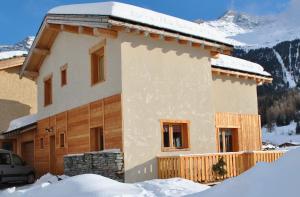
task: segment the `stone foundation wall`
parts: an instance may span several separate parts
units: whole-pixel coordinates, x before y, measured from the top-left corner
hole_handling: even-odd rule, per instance
[[[81,154],[77,154],[69,155],[64,156],[64,174],[70,176],[74,176],[76,175],[89,173],[102,175],[103,176],[116,180],[120,182],[124,182],[124,160],[123,153],[118,150],[106,150],[108,151],[90,152]]]

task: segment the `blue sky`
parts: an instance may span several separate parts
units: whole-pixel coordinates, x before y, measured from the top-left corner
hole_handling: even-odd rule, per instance
[[[233,9],[239,11],[258,15],[275,14],[280,12],[288,6],[290,0],[118,0],[118,1],[132,4],[182,18],[189,20],[202,19],[209,20],[216,19],[229,9]],[[29,35],[35,35],[47,11],[53,7],[60,5],[67,4],[93,2],[100,2],[103,0],[2,0],[0,8],[0,23],[1,27],[0,34],[0,44],[13,44],[23,39]]]

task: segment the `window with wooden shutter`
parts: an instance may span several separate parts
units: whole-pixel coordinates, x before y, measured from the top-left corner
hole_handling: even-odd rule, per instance
[[[101,48],[91,53],[91,83],[92,85],[96,84],[105,80],[104,71],[104,47],[101,47]]]
[[[190,148],[189,137],[189,121],[171,120],[163,120],[161,121],[162,129],[162,149],[163,151],[174,150],[185,150]]]
[[[52,104],[52,76],[49,77],[44,80],[44,106],[46,106]]]

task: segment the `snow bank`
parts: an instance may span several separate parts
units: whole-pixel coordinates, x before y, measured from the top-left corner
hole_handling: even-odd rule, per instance
[[[292,121],[289,125],[284,126],[280,126],[280,127],[275,125],[272,129],[272,132],[268,132],[268,128],[264,127],[262,129],[262,140],[265,142],[275,144],[273,145],[278,145],[289,142],[298,143],[300,143],[300,135],[297,135],[295,134],[296,130],[296,122]]]
[[[298,181],[299,181],[300,173],[298,169],[300,165],[300,148],[290,151],[273,163],[260,163],[251,169],[239,176],[231,179],[229,179],[218,185],[202,192],[189,195],[191,197],[215,197],[219,196],[226,197],[264,197],[268,196],[272,197],[295,196],[299,196],[300,191]]]
[[[219,58],[211,58],[211,64],[214,66],[231,69],[236,70],[244,71],[247,72],[261,75],[266,76],[271,76],[268,72],[264,71],[264,68],[260,65],[256,63],[251,62],[246,60],[234,57],[222,54],[221,54],[217,57]]]
[[[17,119],[12,120],[10,123],[9,127],[5,133],[18,129],[23,127],[34,123],[37,122],[37,115],[35,114],[31,114],[33,115],[29,115],[21,117]]]
[[[52,9],[47,13],[52,14],[62,14],[95,15],[106,15],[141,23],[161,28],[175,31],[191,35],[209,39],[211,40],[229,44],[233,44],[230,40],[223,37],[220,32],[211,28],[205,28],[196,23],[171,16],[160,13],[147,9],[142,8],[135,6],[117,2],[103,2],[101,3],[93,3],[77,4],[61,6],[56,7]]]
[[[208,186],[195,183],[191,181],[178,178],[163,180],[154,180],[131,184],[127,184],[118,182],[98,175],[90,174],[79,175],[74,177],[60,176],[61,181],[58,181],[58,177],[48,174],[39,179],[35,184],[19,188],[10,188],[0,193],[0,197],[16,197],[20,196],[25,197],[46,197],[61,196],[84,197],[111,197],[115,196],[138,197],[155,197],[182,196],[202,191],[209,188]]]

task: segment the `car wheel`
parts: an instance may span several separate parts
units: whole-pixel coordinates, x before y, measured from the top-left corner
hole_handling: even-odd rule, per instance
[[[35,181],[35,177],[33,173],[32,173],[28,175],[27,176],[27,183],[30,184],[34,183]]]

